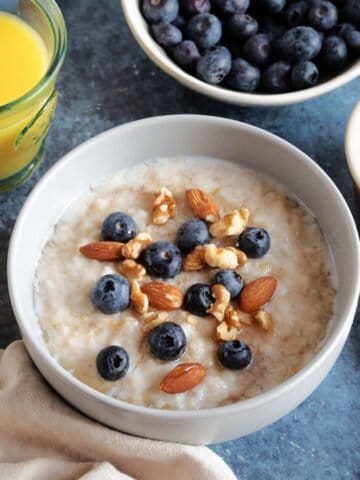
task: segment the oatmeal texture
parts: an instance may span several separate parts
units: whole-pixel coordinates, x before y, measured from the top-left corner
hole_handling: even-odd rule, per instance
[[[130,403],[163,409],[198,409],[219,406],[255,396],[277,385],[296,373],[313,357],[326,333],[326,327],[331,315],[335,293],[335,281],[330,253],[314,218],[275,181],[252,170],[219,160],[198,157],[150,160],[118,173],[84,194],[67,210],[56,226],[40,257],[35,286],[36,309],[45,340],[50,352],[62,366],[88,385],[113,397]],[[148,232],[154,240],[175,241],[176,233],[181,224],[194,216],[185,201],[185,189],[200,188],[214,197],[222,217],[236,209],[247,208],[250,214],[248,225],[265,228],[271,236],[272,246],[268,254],[261,259],[249,259],[246,264],[236,269],[247,283],[263,275],[273,275],[279,280],[275,296],[263,310],[271,314],[273,328],[267,332],[258,320],[244,326],[237,337],[249,345],[255,359],[249,369],[237,371],[226,370],[219,365],[216,358],[217,344],[214,339],[217,321],[213,316],[200,318],[181,310],[168,312],[168,319],[182,325],[187,338],[187,347],[182,359],[166,363],[153,357],[147,348],[145,321],[132,307],[119,314],[105,315],[93,308],[89,295],[94,284],[102,275],[119,272],[119,263],[90,260],[79,253],[79,246],[100,240],[101,225],[106,216],[115,211],[124,211],[134,218],[140,232]],[[160,383],[177,365],[185,362],[198,362],[207,369],[207,376],[201,384],[185,393],[173,395],[160,391]],[[104,381],[96,370],[96,356],[101,349],[110,345],[121,345],[130,355],[130,369],[126,377],[114,382]],[[155,193],[164,187],[170,188],[176,202],[177,215],[161,227],[152,222],[152,207]],[[199,271],[182,272],[179,276],[166,282],[177,285],[184,293],[189,285],[198,282],[209,282],[218,269],[206,268]],[[213,243],[235,246],[237,236]],[[153,280],[148,275],[140,281]]]

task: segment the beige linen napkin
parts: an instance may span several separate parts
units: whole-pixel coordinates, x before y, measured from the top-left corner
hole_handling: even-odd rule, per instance
[[[0,355],[0,479],[13,480],[129,480],[235,480],[234,474],[218,456],[206,447],[197,447],[154,441],[131,436],[115,431],[87,418],[63,401],[44,381],[29,357],[21,341],[12,344]]]

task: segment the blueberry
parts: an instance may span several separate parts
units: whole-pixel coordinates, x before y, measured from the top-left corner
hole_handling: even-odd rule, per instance
[[[270,236],[267,231],[261,228],[255,227],[248,227],[239,235],[238,244],[237,243],[238,248],[244,251],[248,257],[253,258],[258,258],[262,257],[269,251],[271,244]]]
[[[199,47],[204,49],[209,48],[215,45],[220,41],[222,34],[222,28],[220,20],[214,15],[209,13],[203,14],[197,14],[189,21],[188,26],[188,32],[189,36]]]
[[[109,381],[115,381],[120,379],[124,377],[127,373],[129,369],[130,363],[128,354],[126,350],[122,347],[113,345],[114,346],[109,346],[101,350],[98,354],[96,359],[96,363],[98,371],[102,378]]]
[[[250,0],[213,0],[212,4],[213,3],[217,8],[221,14],[226,17],[230,16],[236,13],[245,13],[249,7],[250,3]]]
[[[291,64],[283,61],[279,61],[272,64],[264,70],[262,79],[265,90],[271,93],[283,93],[289,91],[290,87],[290,80]]]
[[[260,7],[264,9],[267,12],[271,14],[276,14],[280,12],[285,7],[287,0],[261,0],[260,5]]]
[[[142,11],[145,18],[149,23],[154,24],[152,23],[170,22],[174,21],[178,14],[179,10],[179,4],[178,0],[142,0]]]
[[[309,8],[309,3],[305,0],[301,0],[290,4],[287,8],[285,12],[285,18],[286,22],[289,27],[295,27],[303,24],[306,16],[306,14]]]
[[[259,67],[264,66],[268,64],[271,58],[271,43],[269,35],[260,33],[252,36],[245,42],[243,50],[244,57],[251,63]]]
[[[100,311],[105,314],[113,314],[125,310],[129,305],[129,299],[130,293],[128,280],[121,275],[113,274],[107,274],[100,278],[93,287],[91,294],[91,300],[94,306]]]
[[[210,242],[210,235],[206,223],[200,220],[189,220],[180,226],[177,235],[176,243],[182,252],[188,253],[194,249],[198,245],[202,245],[206,244]]]
[[[231,70],[231,55],[228,49],[222,46],[220,46],[207,50],[197,63],[197,73],[198,77],[208,83],[215,85],[221,83]]]
[[[220,270],[215,274],[213,280],[213,284],[222,284],[230,293],[232,301],[233,300],[238,297],[244,286],[244,283],[242,278],[236,271],[228,269]]]
[[[329,30],[335,26],[337,22],[338,16],[337,9],[334,4],[326,0],[321,0],[313,5],[310,9],[308,13],[308,23],[314,28],[318,30],[324,31]]]
[[[355,26],[350,23],[349,23],[343,22],[345,23],[338,23],[334,28],[332,31],[333,34],[339,36],[344,39],[347,32],[356,30]]]
[[[186,345],[186,337],[182,327],[175,323],[171,322],[165,322],[152,329],[148,337],[148,344],[152,354],[162,360],[170,361],[175,360],[181,357],[185,351]]]
[[[157,241],[148,246],[142,253],[142,259],[148,273],[153,276],[166,279],[176,277],[182,270],[183,258],[181,252],[178,247],[171,243],[164,241]]]
[[[180,6],[186,15],[191,16],[198,14],[199,13],[206,13],[210,12],[211,7],[210,0],[180,0]]]
[[[347,47],[345,41],[339,36],[333,35],[326,37],[323,43],[323,46],[320,57],[322,65],[327,69],[332,71],[337,70],[343,67],[347,60]]]
[[[342,14],[344,19],[353,23],[359,27],[360,27],[360,1],[358,0],[345,0],[345,2],[344,6],[342,10]]]
[[[287,31],[278,41],[278,48],[281,58],[291,62],[297,62],[310,60],[319,54],[322,44],[321,37],[317,31],[310,27],[306,26],[298,26]]]
[[[354,31],[348,31],[345,35],[345,41],[350,51],[355,54],[358,55],[360,54],[360,32],[356,30],[352,30]]]
[[[152,32],[154,37],[158,44],[166,48],[174,46],[178,44],[182,41],[182,34],[180,29],[173,25],[169,23],[159,23],[161,24],[156,24],[152,26]]]
[[[319,72],[317,67],[313,62],[308,61],[306,62],[302,62],[294,66],[291,75],[292,84],[295,89],[303,89],[311,87],[317,84],[319,77]]]
[[[189,40],[185,40],[175,47],[172,51],[175,62],[181,67],[186,70],[194,70],[198,61],[200,58],[200,53],[197,46],[193,41]]]
[[[247,38],[256,33],[258,29],[258,23],[255,18],[247,14],[243,13],[237,13],[230,18],[226,25],[227,33],[233,37],[237,39],[242,40]]]
[[[221,365],[225,368],[233,370],[237,370],[242,369],[247,367],[251,364],[252,360],[252,353],[249,347],[245,343],[238,340],[233,340],[221,343],[218,348],[217,355],[219,361]]]
[[[260,71],[257,67],[252,65],[245,60],[241,58],[236,58],[232,63],[231,70],[227,78],[227,82],[230,87],[236,90],[247,92],[252,92],[256,90],[259,84],[261,75]]]
[[[134,221],[130,216],[125,213],[121,212],[114,212],[107,217],[104,221],[102,225],[101,233],[103,240],[108,241],[115,241],[125,243],[134,238],[137,232],[137,227]]]
[[[189,287],[185,294],[184,301],[184,309],[195,315],[201,316],[205,316],[207,313],[207,311],[215,301],[215,299],[212,295],[212,291],[210,286],[206,284],[196,283]]]

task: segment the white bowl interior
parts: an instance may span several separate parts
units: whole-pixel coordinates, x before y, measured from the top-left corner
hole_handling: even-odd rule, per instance
[[[347,83],[360,75],[360,60],[351,65],[344,71],[338,75],[309,89],[281,94],[272,94],[250,93],[239,92],[208,84],[187,73],[175,64],[162,47],[157,44],[152,37],[149,32],[148,26],[143,17],[140,9],[138,0],[121,0],[122,5],[128,25],[138,43],[152,61],[156,64],[168,74],[184,85],[198,92],[206,95],[229,103],[241,105],[275,106],[291,104],[301,102],[329,92]]]
[[[359,292],[359,250],[356,230],[348,208],[335,186],[322,170],[304,154],[284,141],[259,129],[238,122],[211,117],[181,115],[155,118],[136,122],[113,129],[87,142],[73,151],[48,172],[29,197],[19,217],[13,233],[9,252],[8,273],[9,286],[12,303],[23,337],[35,361],[50,382],[57,376],[62,385],[72,383],[73,388],[95,399],[105,397],[83,385],[61,369],[51,357],[44,344],[34,311],[33,292],[33,282],[39,256],[50,231],[67,205],[102,177],[110,175],[122,168],[152,157],[171,157],[183,154],[218,157],[229,161],[243,164],[272,175],[286,186],[311,209],[317,218],[333,252],[340,287],[333,319],[325,345],[315,359],[297,375],[272,391],[255,398],[229,406],[216,409],[221,415],[233,411],[240,412],[245,409],[268,402],[306,379],[317,366],[324,362],[330,350],[337,348],[338,352],[331,362],[323,371],[323,377],[335,360],[351,326]],[[273,412],[258,420],[248,418],[242,428],[234,424],[231,431],[220,425],[208,425],[212,432],[205,436],[200,434],[192,435],[190,443],[202,443],[240,436],[275,420],[302,401],[308,393],[304,388],[291,400],[274,407]],[[124,430],[157,438],[187,442],[189,437],[174,433],[157,434],[152,427],[146,430],[124,426]],[[188,416],[202,418],[203,413],[159,412],[158,416],[184,418]],[[105,422],[123,429],[122,424],[95,413],[88,408],[88,413]],[[125,403],[106,399],[112,410],[124,408]],[[134,412],[146,412],[147,408],[128,406]],[[314,389],[321,379],[314,382],[310,389]],[[53,385],[60,391],[63,387]],[[238,423],[244,421],[239,416]],[[83,401],[73,402],[78,405]]]

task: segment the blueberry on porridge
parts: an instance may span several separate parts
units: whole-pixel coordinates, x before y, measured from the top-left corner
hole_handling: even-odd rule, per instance
[[[181,251],[185,253],[188,253],[193,250],[196,246],[200,245],[204,245],[210,243],[210,236],[207,225],[204,221],[194,219],[186,222],[180,227],[177,233],[177,237],[176,242]]]
[[[239,370],[245,368],[249,366],[252,360],[252,354],[250,348],[244,343],[238,340],[234,340],[230,341],[226,341],[220,344],[218,348],[217,356],[220,363],[223,367],[234,370]]]
[[[212,294],[211,286],[206,284],[196,283],[189,287],[189,288],[186,292],[184,299],[184,309],[193,314],[199,316],[203,316],[207,315],[208,311],[211,307],[215,300]]]
[[[218,284],[222,285],[229,291],[231,300],[235,300],[238,297],[244,286],[244,282],[240,274],[233,270],[227,269],[219,270],[215,275],[213,279],[213,284]]]
[[[317,352],[325,338],[336,295],[336,280],[329,248],[313,215],[277,181],[247,168],[225,161],[201,157],[153,159],[131,167],[103,180],[79,197],[60,218],[43,250],[38,265],[35,286],[36,311],[47,347],[59,364],[79,380],[113,398],[135,404],[154,408],[187,410],[215,407],[253,397],[274,387],[299,371]]]
[[[102,378],[106,380],[113,381],[118,380],[126,375],[129,368],[129,357],[125,349],[119,346],[109,346],[101,350],[98,354],[96,360],[97,369]]]
[[[182,327],[172,322],[165,322],[152,329],[148,337],[148,342],[151,353],[162,360],[176,360],[182,356],[186,347],[186,337]]]
[[[103,222],[101,231],[102,239],[106,241],[110,240],[126,243],[135,237],[137,228],[135,223],[133,219],[128,215],[122,212],[114,212],[109,215]]]
[[[237,247],[244,251],[248,257],[254,258],[258,258],[262,257],[269,251],[271,243],[270,237],[267,231],[261,228],[248,227],[240,235],[238,240]]]
[[[120,275],[114,274],[107,274],[100,278],[93,287],[91,294],[91,300],[94,306],[101,312],[105,314],[113,314],[125,310],[129,305],[130,297],[129,284],[127,279]]]

